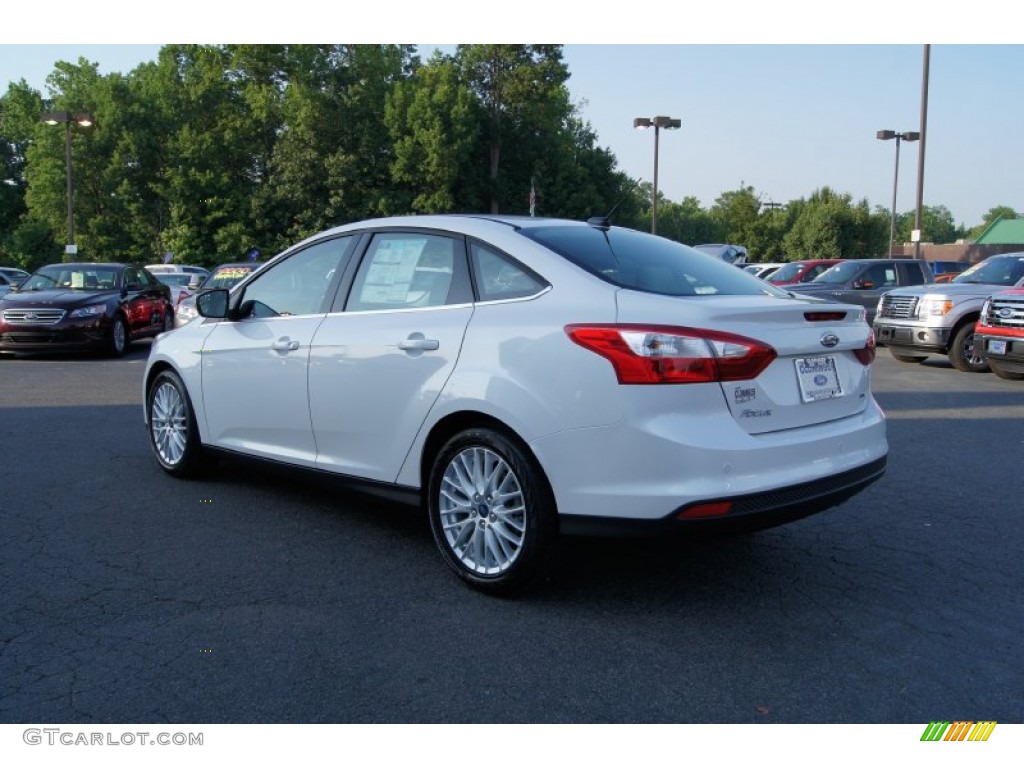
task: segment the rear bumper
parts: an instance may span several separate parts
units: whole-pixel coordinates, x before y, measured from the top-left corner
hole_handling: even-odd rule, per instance
[[[887,455],[866,465],[818,480],[763,492],[711,500],[701,504],[729,503],[729,512],[718,516],[688,519],[679,517],[698,505],[689,503],[658,520],[644,520],[576,515],[560,516],[560,529],[564,534],[595,536],[658,536],[688,533],[746,531],[768,528],[805,517],[832,508],[855,495],[882,477],[886,469]]]

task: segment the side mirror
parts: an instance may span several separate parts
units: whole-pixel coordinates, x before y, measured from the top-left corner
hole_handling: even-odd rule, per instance
[[[853,283],[852,287],[855,289],[862,290],[873,289],[875,286],[873,282],[869,280],[858,280]]]
[[[228,315],[228,303],[229,293],[227,289],[209,289],[196,295],[196,309],[199,315],[203,317],[217,319],[225,319]]]

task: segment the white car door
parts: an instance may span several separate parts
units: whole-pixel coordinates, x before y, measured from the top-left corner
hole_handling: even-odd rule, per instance
[[[245,288],[239,304],[243,318],[219,322],[206,340],[202,354],[203,411],[211,444],[249,454],[310,466],[315,463],[316,447],[310,420],[307,383],[311,343],[326,314],[326,305],[349,255],[354,238],[348,237],[320,241],[267,268]]]
[[[344,310],[329,314],[317,331],[310,360],[309,395],[314,435],[319,451],[317,466],[334,472],[393,483],[416,435],[455,366],[473,307],[463,240],[420,232],[381,232],[374,236],[355,276]]]

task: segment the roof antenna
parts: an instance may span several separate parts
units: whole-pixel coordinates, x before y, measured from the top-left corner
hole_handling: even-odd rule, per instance
[[[612,216],[625,200],[628,193],[621,198],[605,216],[593,216],[587,219],[587,224],[596,228],[606,231],[610,229]],[[639,182],[634,180],[633,189],[639,186]]]

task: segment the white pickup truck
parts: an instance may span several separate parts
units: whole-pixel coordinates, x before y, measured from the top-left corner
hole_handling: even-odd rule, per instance
[[[968,269],[948,283],[894,289],[882,295],[877,306],[873,326],[878,344],[888,347],[894,359],[907,363],[920,363],[932,354],[947,355],[952,365],[960,371],[984,372],[989,370],[988,362],[980,349],[975,348],[975,325],[985,301],[996,289],[1024,283],[1024,252],[993,255]]]

